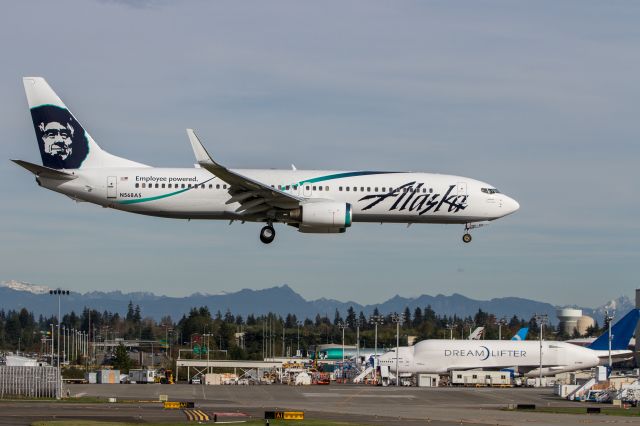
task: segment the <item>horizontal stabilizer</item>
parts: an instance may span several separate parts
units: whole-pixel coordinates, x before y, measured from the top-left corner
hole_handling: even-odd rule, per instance
[[[78,178],[75,174],[35,164],[21,160],[10,160],[22,167],[31,172],[35,175],[41,177],[50,179],[65,180],[72,180]]]

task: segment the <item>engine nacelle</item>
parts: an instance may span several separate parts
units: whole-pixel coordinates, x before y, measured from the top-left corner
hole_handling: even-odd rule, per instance
[[[351,226],[352,220],[352,211],[350,203],[344,203],[327,201],[325,202],[312,202],[303,204],[301,208],[291,212],[291,217],[300,222],[300,228],[314,229],[315,228],[322,229],[326,228],[343,229]],[[338,231],[330,231],[333,232],[340,232]]]

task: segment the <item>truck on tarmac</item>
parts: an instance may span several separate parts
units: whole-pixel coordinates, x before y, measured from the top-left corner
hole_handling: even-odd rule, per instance
[[[144,369],[131,369],[129,372],[129,383],[135,384],[138,383],[155,383],[156,374],[156,370]]]

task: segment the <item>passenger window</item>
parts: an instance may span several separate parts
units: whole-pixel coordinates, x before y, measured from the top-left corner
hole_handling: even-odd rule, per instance
[[[382,192],[386,192],[386,187],[382,187]]]
[[[298,186],[299,185],[293,185],[293,189],[296,190],[297,190]]]
[[[305,186],[305,189],[308,190],[310,189],[310,186]]]
[[[329,191],[329,186],[325,186],[325,190],[328,191]]]
[[[144,183],[142,183],[142,188],[146,188],[146,184]]]
[[[315,186],[313,186],[313,191],[316,191],[317,189],[317,187]]]
[[[181,188],[185,189],[183,188],[185,188],[185,184],[181,184]]]
[[[287,185],[286,188],[286,190],[290,190],[290,185]]]
[[[371,187],[367,187],[367,192],[371,192]]]
[[[376,187],[374,188],[375,192],[378,192],[378,187]]]
[[[357,187],[353,187],[353,191],[356,192],[357,191]]]
[[[139,183],[135,183],[135,188],[139,188]]]
[[[225,183],[223,186],[223,189],[227,189],[227,185]]]
[[[342,191],[343,189],[343,187],[341,186],[339,186],[339,191]]]
[[[364,187],[361,187],[360,190],[362,192],[364,192]]]
[[[159,185],[157,182],[155,185],[156,190],[158,187],[159,189]]]
[[[211,184],[209,184],[209,189],[212,189],[213,185]]]
[[[345,189],[346,191],[350,191],[350,187],[346,186],[348,187],[345,187]]]
[[[322,191],[323,189],[322,185],[321,187],[320,185],[318,188],[319,191]]]

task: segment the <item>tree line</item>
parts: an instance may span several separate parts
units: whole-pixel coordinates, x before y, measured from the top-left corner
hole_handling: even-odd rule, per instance
[[[417,340],[440,338],[466,338],[475,327],[485,327],[484,339],[497,339],[501,330],[502,339],[508,339],[522,327],[529,327],[529,339],[538,339],[540,328],[535,319],[526,319],[517,317],[501,318],[480,309],[475,315],[466,317],[439,315],[430,307],[407,309],[398,314],[381,312],[376,308],[371,316],[350,307],[344,317],[337,309],[332,316],[319,314],[312,318],[300,319],[294,314],[235,315],[228,310],[223,314],[219,310],[212,314],[207,306],[195,307],[175,322],[169,315],[158,320],[144,316],[139,306],[129,302],[124,316],[117,313],[86,308],[80,313],[72,312],[62,315],[61,324],[65,329],[87,331],[91,341],[111,340],[118,338],[129,340],[166,340],[164,348],[170,347],[174,356],[179,348],[206,347],[212,359],[223,357],[234,359],[261,359],[267,349],[272,356],[295,355],[297,348],[306,349],[314,345],[342,342],[343,327],[345,334],[345,344],[352,345],[356,343],[356,328],[359,332],[360,347],[374,347],[374,318],[378,323],[378,347],[394,347],[396,340],[396,318],[401,316],[400,337],[401,345],[406,345],[410,335]],[[57,328],[56,316],[40,316],[36,319],[32,312],[23,308],[18,310],[0,311],[0,349],[6,351],[41,352],[53,326]],[[559,332],[553,326],[544,325],[544,338],[548,340],[562,340],[573,337]],[[597,324],[588,331],[588,335],[598,335],[600,330]]]

